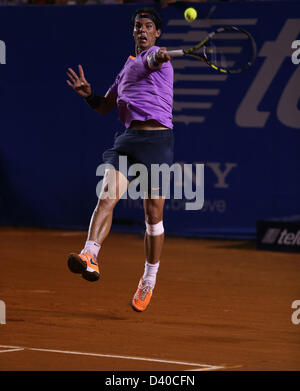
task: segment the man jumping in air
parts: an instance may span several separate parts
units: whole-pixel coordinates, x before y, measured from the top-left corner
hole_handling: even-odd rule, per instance
[[[162,20],[154,8],[144,8],[136,10],[132,17],[133,31],[136,56],[129,56],[124,66],[107,92],[105,96],[99,96],[92,90],[90,85],[85,78],[83,68],[79,64],[79,76],[70,67],[67,74],[69,78],[67,82],[90,106],[100,114],[106,114],[117,106],[120,119],[125,124],[125,131],[116,138],[112,148],[104,152],[103,161],[112,165],[115,169],[109,169],[105,171],[101,193],[91,219],[86,243],[80,254],[70,254],[68,258],[68,267],[72,272],[81,274],[87,281],[97,281],[100,276],[98,265],[98,253],[111,228],[114,207],[127,189],[129,185],[129,179],[120,171],[119,162],[119,156],[125,156],[130,164],[140,163],[147,167],[150,179],[151,164],[173,164],[173,129],[172,119],[173,97],[173,69],[166,48],[160,48],[155,44],[162,31]],[[144,273],[139,282],[137,290],[132,300],[132,308],[137,311],[144,311],[149,304],[155,285],[164,239],[163,212],[165,199],[160,189],[154,189],[149,186],[148,191],[148,198],[144,199],[144,206],[146,230],[144,239],[145,253],[145,262]],[[114,197],[102,197],[109,190],[113,189]],[[152,196],[154,190],[158,190],[156,197]]]

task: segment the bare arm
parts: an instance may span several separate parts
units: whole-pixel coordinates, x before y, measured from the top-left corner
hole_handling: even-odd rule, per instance
[[[79,77],[76,73],[72,68],[68,68],[67,74],[70,80],[67,80],[67,84],[82,97],[88,102],[88,103],[92,101],[93,103],[91,106],[100,114],[105,114],[112,110],[116,105],[117,96],[108,91],[104,97],[96,96],[92,91],[90,83],[86,80],[83,69],[81,65],[79,65]]]

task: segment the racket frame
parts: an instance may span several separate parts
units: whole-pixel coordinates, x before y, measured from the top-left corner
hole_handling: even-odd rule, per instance
[[[256,57],[256,51],[257,53],[256,45],[255,41],[251,34],[246,30],[242,28],[235,26],[221,26],[206,36],[207,37],[196,45],[188,49],[184,49],[167,51],[171,58],[175,57],[184,56],[191,56],[201,60],[211,67],[215,70],[223,73],[234,74],[243,72],[250,68],[254,62]],[[211,39],[217,34],[224,32],[228,32],[229,31],[237,31],[242,33],[246,35],[250,40],[253,50],[251,59],[243,67],[235,69],[225,68],[219,67],[214,64],[208,60],[208,58],[200,54],[195,52],[206,45],[207,42]]]

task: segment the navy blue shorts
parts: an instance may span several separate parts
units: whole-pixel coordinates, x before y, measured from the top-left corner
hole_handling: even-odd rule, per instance
[[[151,182],[151,164],[161,165],[165,162],[168,166],[172,166],[174,159],[174,142],[173,131],[169,129],[163,130],[141,130],[127,129],[122,133],[116,133],[113,148],[106,150],[103,154],[103,162],[107,164],[111,164],[115,169],[122,172],[130,181],[141,174],[134,176],[127,175],[120,166],[119,156],[123,156],[127,158],[128,169],[132,165],[138,163],[146,166],[148,174],[148,193],[150,193],[153,188],[153,184]],[[167,188],[161,183],[162,178],[159,179],[159,190],[155,187],[158,190],[157,195],[163,195],[161,191],[162,187]]]

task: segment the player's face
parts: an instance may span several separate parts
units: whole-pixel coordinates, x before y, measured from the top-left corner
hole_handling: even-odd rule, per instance
[[[135,20],[134,29],[133,34],[136,46],[136,50],[137,54],[145,50],[147,50],[151,47],[155,45],[156,39],[161,35],[161,30],[156,28],[155,23],[151,19],[142,17],[144,18],[137,17]]]

